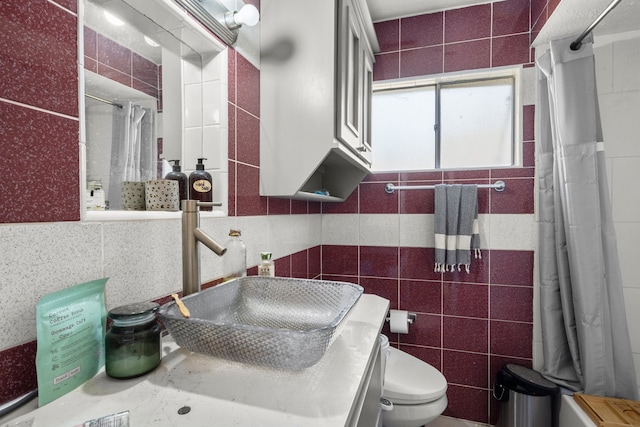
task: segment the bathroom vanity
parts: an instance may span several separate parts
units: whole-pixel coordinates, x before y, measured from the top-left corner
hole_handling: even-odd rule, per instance
[[[163,354],[160,366],[147,375],[127,380],[118,380],[107,377],[103,369],[92,379],[68,394],[46,405],[13,420],[2,426],[65,427],[80,425],[86,421],[124,411],[130,411],[130,426],[249,426],[253,425],[285,427],[340,426],[375,426],[378,419],[382,382],[379,335],[389,307],[389,301],[374,295],[363,294],[347,318],[340,333],[318,363],[304,370],[292,371],[260,367],[193,353],[177,346],[170,336],[163,337]]]

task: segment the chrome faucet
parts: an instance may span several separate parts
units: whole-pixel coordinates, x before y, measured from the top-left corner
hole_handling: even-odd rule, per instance
[[[203,202],[195,200],[183,200],[181,205],[182,209],[182,258],[183,280],[183,296],[201,291],[200,270],[200,263],[198,242],[201,242],[219,256],[225,255],[227,249],[223,247],[205,233],[199,227],[199,221],[200,217],[199,213],[198,206],[221,206],[222,204],[218,202]]]

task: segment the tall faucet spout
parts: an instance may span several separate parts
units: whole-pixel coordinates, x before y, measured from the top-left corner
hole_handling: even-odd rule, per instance
[[[221,205],[220,203],[206,202],[200,202],[196,200],[182,200],[182,257],[183,279],[183,297],[201,290],[199,249],[198,242],[202,243],[219,256],[225,255],[226,249],[199,228],[199,215],[198,206],[217,206]]]

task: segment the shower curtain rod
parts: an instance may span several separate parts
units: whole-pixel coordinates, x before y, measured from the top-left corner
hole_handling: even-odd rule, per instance
[[[574,51],[578,50],[582,46],[582,42],[585,37],[603,20],[605,16],[619,4],[621,0],[613,0],[607,7],[592,23],[570,46],[570,49]]]
[[[104,103],[112,105],[120,109],[124,108],[123,107],[122,105],[105,99],[101,98],[97,96],[86,93],[85,92],[85,96]]]

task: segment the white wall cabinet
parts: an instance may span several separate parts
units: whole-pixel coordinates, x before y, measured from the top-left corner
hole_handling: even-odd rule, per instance
[[[357,5],[356,0],[340,0],[339,5],[339,31],[338,44],[339,96],[337,100],[337,137],[353,149],[370,165],[371,161],[371,146],[368,136],[370,132],[369,125],[371,95],[373,72],[373,53],[364,29]]]
[[[370,112],[373,63],[373,53],[379,49],[365,0],[261,0],[261,144],[260,149],[261,195],[323,201],[344,201],[368,173],[371,165]]]

